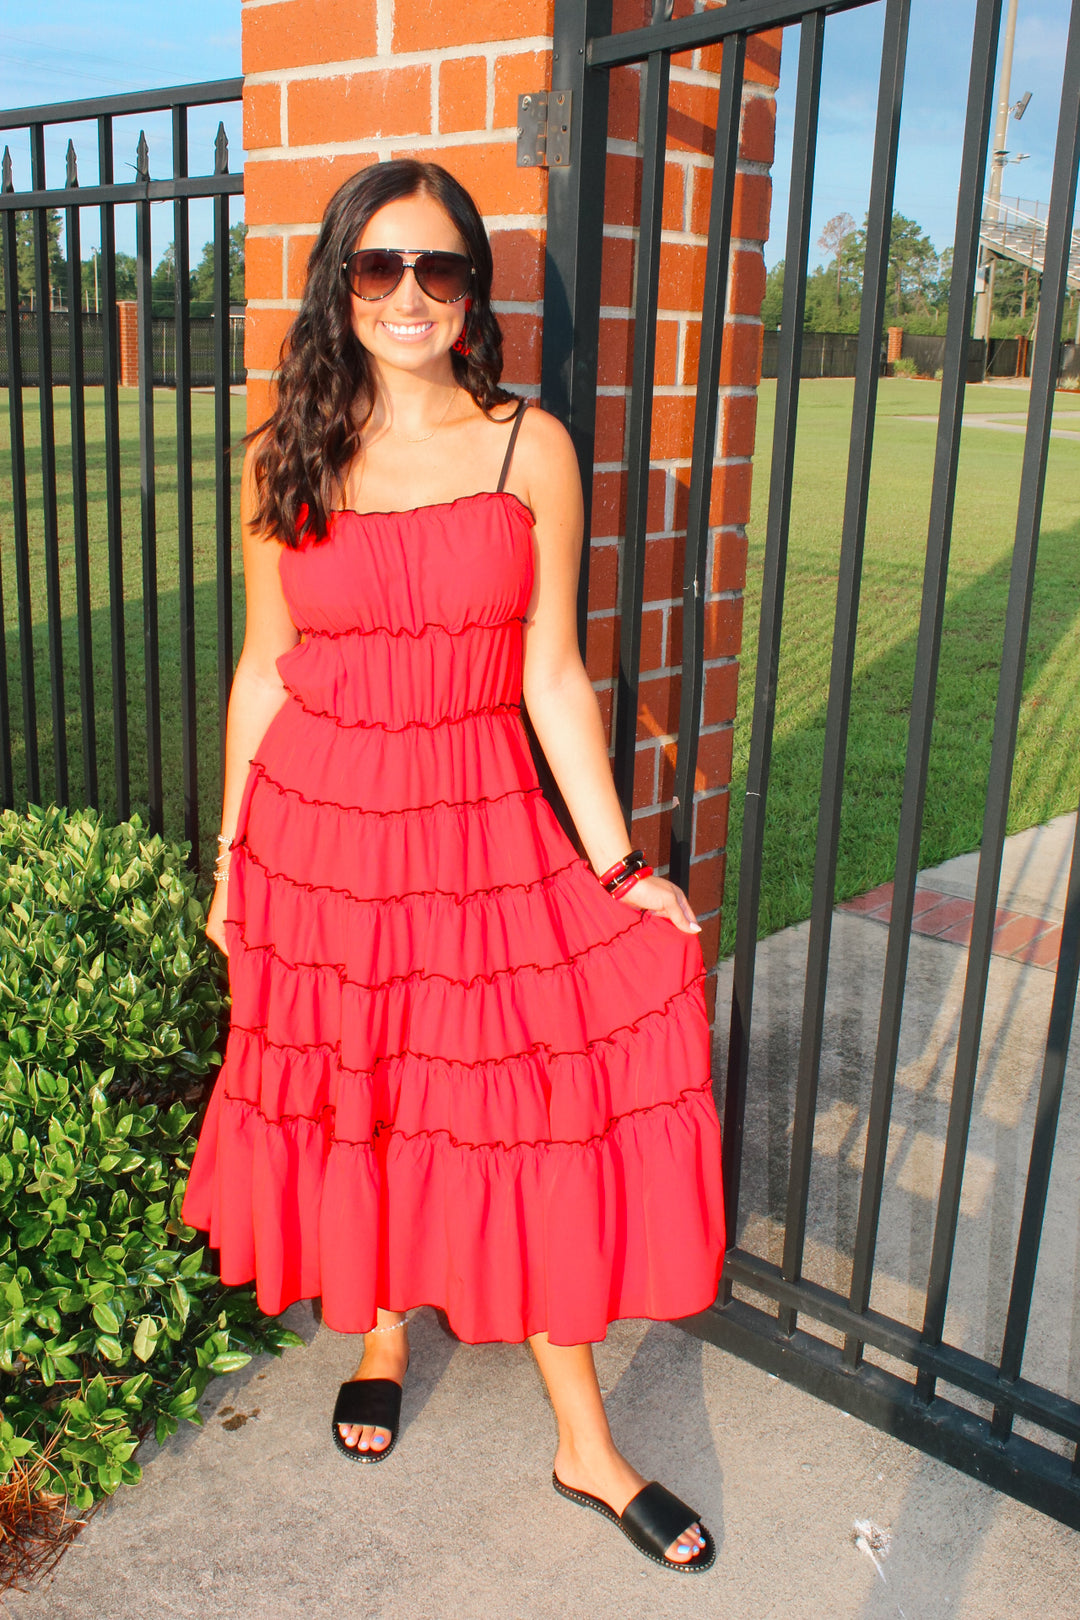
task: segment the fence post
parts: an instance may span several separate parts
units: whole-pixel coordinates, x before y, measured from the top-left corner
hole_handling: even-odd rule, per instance
[[[902,356],[904,331],[902,327],[890,326],[887,330],[888,343],[886,361],[890,364]]]
[[[137,303],[133,300],[118,300],[116,305],[119,327],[120,387],[138,388],[139,380],[139,364],[137,318]]]

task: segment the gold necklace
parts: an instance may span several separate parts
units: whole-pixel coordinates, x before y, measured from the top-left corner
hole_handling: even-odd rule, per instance
[[[406,443],[418,444],[430,440],[445,422],[457,392],[456,386],[450,393],[446,407],[442,415],[430,432],[418,438],[414,438],[401,434],[393,428],[394,436],[399,437]],[[386,431],[389,431],[394,427],[392,421]]]

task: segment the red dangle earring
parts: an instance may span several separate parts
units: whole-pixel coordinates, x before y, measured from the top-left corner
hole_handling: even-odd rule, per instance
[[[470,355],[471,349],[465,335],[469,312],[472,306],[472,298],[465,298],[465,321],[459,334],[452,345],[452,351],[464,357]]]

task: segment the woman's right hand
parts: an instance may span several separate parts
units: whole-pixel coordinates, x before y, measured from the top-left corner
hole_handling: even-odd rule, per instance
[[[228,957],[228,951],[224,927],[227,910],[227,902],[228,878],[215,883],[213,895],[206,922],[205,935]]]

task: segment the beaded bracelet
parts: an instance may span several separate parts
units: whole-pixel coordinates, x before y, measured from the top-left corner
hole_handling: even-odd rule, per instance
[[[221,833],[217,834],[218,853],[213,871],[214,884],[227,880],[229,873],[230,864],[228,854],[232,846],[232,840]]]

